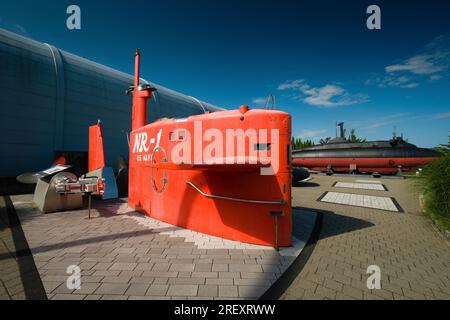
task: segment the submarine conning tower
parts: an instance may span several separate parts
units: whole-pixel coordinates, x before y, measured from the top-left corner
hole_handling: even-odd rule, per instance
[[[293,151],[293,166],[304,167],[313,170],[331,173],[331,172],[374,173],[391,174],[403,171],[408,171],[426,164],[439,158],[440,154],[436,151],[431,149],[420,148],[394,135],[393,139],[376,141],[351,142],[345,137],[344,124],[342,121],[336,125],[340,128],[340,136],[333,139],[326,143]]]
[[[144,127],[147,123],[147,105],[148,99],[152,98],[152,93],[157,89],[148,84],[140,84],[140,50],[136,48],[135,59],[135,70],[134,83],[133,88],[132,111],[132,131]]]
[[[290,150],[291,130],[291,116],[286,112],[275,110],[250,109],[247,105],[233,110],[209,112],[184,118],[166,118],[146,124],[147,103],[156,90],[153,86],[139,84],[140,53],[137,49],[135,56],[135,73],[134,84],[128,91],[133,92],[132,109],[132,131],[130,136],[129,173],[129,206],[150,217],[176,226],[230,240],[278,248],[292,245],[291,174],[292,170]]]

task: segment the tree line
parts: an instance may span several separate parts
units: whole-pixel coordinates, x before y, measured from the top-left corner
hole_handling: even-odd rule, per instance
[[[301,149],[309,147],[316,145],[314,141],[310,139],[305,139],[292,137],[291,142],[292,148],[295,149]],[[359,137],[357,135],[355,129],[351,129],[350,133],[347,138],[347,141],[351,143],[365,142],[367,138]],[[327,137],[319,140],[319,144],[322,145],[329,143],[332,139],[331,137]],[[344,136],[346,136],[346,129],[344,129]]]

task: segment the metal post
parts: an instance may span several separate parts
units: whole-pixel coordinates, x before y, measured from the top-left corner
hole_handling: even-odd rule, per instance
[[[278,240],[278,216],[275,216],[275,250],[278,251],[279,251]]]
[[[333,174],[332,166],[330,165],[328,165],[327,168],[327,172],[326,173],[328,176]]]
[[[91,218],[91,193],[88,193],[88,217],[90,221]]]
[[[272,216],[275,218],[275,250],[278,251],[279,251],[279,247],[278,240],[279,237],[278,232],[279,234],[278,225],[278,217],[283,216],[283,212],[281,211],[271,211],[270,214]]]
[[[399,165],[398,166],[397,176],[402,177],[403,176],[402,167],[403,166]]]

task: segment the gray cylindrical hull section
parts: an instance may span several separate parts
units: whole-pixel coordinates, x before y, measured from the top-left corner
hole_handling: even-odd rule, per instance
[[[103,127],[106,160],[108,165],[113,166],[118,155],[128,156],[128,146],[126,136],[131,127],[131,96],[125,95],[125,91],[133,82],[132,76],[107,67],[58,49],[51,45],[40,43],[7,31],[0,28],[0,148],[2,156],[0,158],[0,177],[15,176],[25,172],[38,171],[49,166],[54,159],[54,151],[88,151],[88,127],[101,119]],[[221,109],[211,105],[152,83],[158,90],[154,97],[149,103],[149,122],[164,117],[183,117],[203,113],[203,110],[214,111]]]

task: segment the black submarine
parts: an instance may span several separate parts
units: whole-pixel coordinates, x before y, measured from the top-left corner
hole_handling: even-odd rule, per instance
[[[392,174],[401,171],[408,171],[426,164],[439,158],[441,154],[434,150],[416,147],[416,145],[409,143],[402,138],[395,135],[391,140],[372,141],[364,142],[351,142],[345,138],[344,122],[337,124],[340,129],[340,137],[331,140],[327,143],[297,150],[293,150],[292,155],[292,162],[294,167],[301,167],[316,171],[327,172],[368,173]]]

